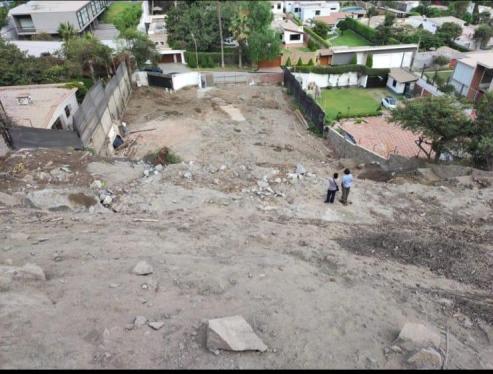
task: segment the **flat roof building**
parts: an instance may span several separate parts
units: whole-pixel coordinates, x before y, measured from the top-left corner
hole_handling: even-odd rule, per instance
[[[10,10],[9,14],[14,20],[18,36],[28,36],[42,33],[57,34],[59,25],[67,22],[71,24],[78,33],[82,32],[89,27],[106,8],[110,2],[109,0],[78,1],[34,1],[34,0],[18,6]]]
[[[72,129],[73,123],[73,115],[78,109],[78,105],[75,94],[77,90],[76,88],[64,88],[62,84],[45,84],[41,85],[7,86],[0,87],[0,100],[8,117],[12,119],[17,126],[47,129]]]

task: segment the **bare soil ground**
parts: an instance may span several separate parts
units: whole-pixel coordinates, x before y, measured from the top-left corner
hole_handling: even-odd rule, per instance
[[[130,131],[156,129],[129,135],[136,140],[127,160],[102,160],[83,152],[25,151],[15,153],[0,162],[0,268],[35,263],[45,270],[47,281],[0,279],[0,368],[409,368],[409,353],[389,350],[405,321],[419,322],[442,330],[441,356],[447,358],[446,368],[493,368],[493,249],[493,190],[474,181],[473,176],[450,177],[434,185],[423,184],[419,176],[388,176],[369,166],[358,170],[353,160],[336,160],[324,141],[301,128],[281,87],[236,86],[221,89],[185,90],[170,95],[152,88],[135,91],[124,119]],[[205,347],[205,320],[241,314],[270,349],[264,353],[249,352],[212,354]],[[355,181],[348,206],[323,204],[326,177],[346,167],[354,168]],[[184,161],[144,177],[146,166],[138,160],[166,145]],[[156,331],[147,326],[132,328],[134,317],[141,315],[152,321],[165,321],[164,327]],[[101,205],[95,179],[114,194],[110,209]],[[144,277],[130,273],[140,259],[153,265],[153,274]],[[292,177],[297,164],[302,164],[308,173],[302,178]]]

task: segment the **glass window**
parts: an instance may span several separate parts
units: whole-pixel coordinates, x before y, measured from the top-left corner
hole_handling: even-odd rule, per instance
[[[321,10],[320,12],[320,10],[316,10],[315,13],[315,15],[320,15]]]
[[[89,3],[91,4],[92,16],[93,17],[95,17],[97,14],[96,4],[93,2]]]

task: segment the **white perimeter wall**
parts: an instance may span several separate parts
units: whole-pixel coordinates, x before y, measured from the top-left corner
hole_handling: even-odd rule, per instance
[[[173,89],[176,91],[184,87],[189,86],[197,86],[201,87],[201,74],[197,72],[187,72],[189,73],[184,73],[173,75],[172,79],[173,83]]]
[[[398,53],[377,54],[373,54],[373,63],[372,67],[375,68],[400,68],[398,67],[410,68],[412,62],[413,52],[396,52]]]
[[[333,87],[337,87],[360,86],[365,87],[367,82],[367,77],[368,76],[364,75],[358,78],[358,73],[352,72],[351,73],[339,74],[340,75],[330,74],[298,73],[292,73],[297,79],[302,81],[302,87],[305,91],[307,88],[309,83],[314,82],[321,88]]]

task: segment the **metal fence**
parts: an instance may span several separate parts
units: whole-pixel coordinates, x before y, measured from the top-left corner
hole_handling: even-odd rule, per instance
[[[311,125],[315,127],[320,133],[323,133],[325,122],[325,114],[321,107],[316,103],[316,101],[303,90],[301,84],[296,79],[293,75],[288,69],[284,69],[284,84],[288,91],[288,94],[293,95],[296,101],[304,115],[308,118]]]

